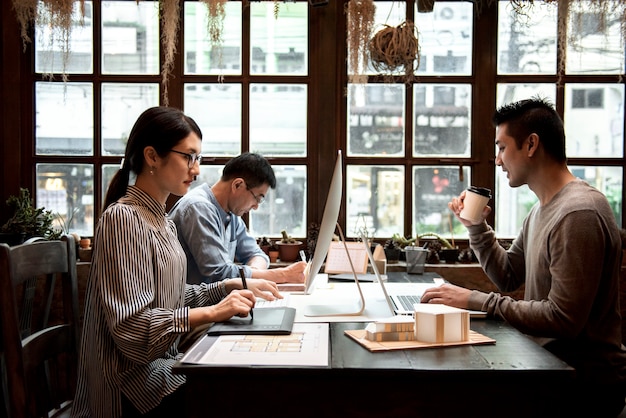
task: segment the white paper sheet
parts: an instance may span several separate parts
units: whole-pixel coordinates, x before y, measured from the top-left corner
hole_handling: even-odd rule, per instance
[[[291,365],[306,366],[329,366],[329,323],[295,323],[291,335],[222,335],[209,347],[210,341],[207,336],[203,337],[192,347],[188,351],[181,361],[187,363],[210,365],[274,365],[287,366]]]

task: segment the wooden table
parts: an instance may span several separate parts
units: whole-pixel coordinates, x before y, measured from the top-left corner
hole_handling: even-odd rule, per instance
[[[173,371],[187,375],[186,417],[205,417],[217,408],[227,412],[225,416],[314,417],[547,417],[563,416],[568,397],[568,388],[574,376],[574,370],[506,323],[496,320],[472,319],[471,329],[496,340],[496,345],[478,345],[379,352],[372,353],[345,335],[343,330],[364,328],[364,323],[330,323],[330,365],[326,367],[208,366],[177,363]]]

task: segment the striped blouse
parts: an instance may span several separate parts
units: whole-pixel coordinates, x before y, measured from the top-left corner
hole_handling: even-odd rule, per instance
[[[136,186],[129,186],[126,195],[106,210],[98,223],[94,239],[94,251],[86,294],[78,382],[72,417],[120,417],[122,392],[143,414],[157,406],[162,398],[172,393],[185,382],[184,376],[172,374],[172,366],[182,355],[177,348],[180,335],[191,330],[188,319],[189,307],[217,304],[224,296],[218,284],[186,285],[186,258],[178,240],[174,223],[166,218],[165,207]]]

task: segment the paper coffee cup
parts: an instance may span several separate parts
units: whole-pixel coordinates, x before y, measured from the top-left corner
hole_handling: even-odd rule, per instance
[[[491,198],[491,190],[486,188],[471,186],[466,191],[463,208],[459,215],[462,218],[476,224],[480,223],[482,220],[482,213],[485,207]]]

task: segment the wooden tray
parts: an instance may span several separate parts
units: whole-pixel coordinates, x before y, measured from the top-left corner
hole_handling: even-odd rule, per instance
[[[381,342],[371,341],[365,338],[366,330],[344,330],[345,334],[367,349],[372,352],[395,350],[443,347],[465,345],[471,345],[494,344],[496,343],[495,339],[490,338],[471,330],[469,332],[469,341],[438,343],[432,343],[420,341],[383,341]]]

